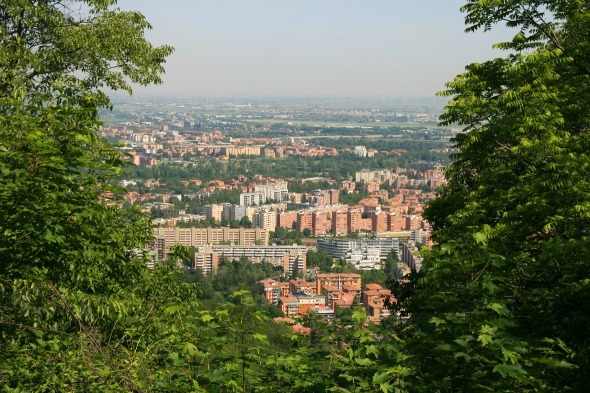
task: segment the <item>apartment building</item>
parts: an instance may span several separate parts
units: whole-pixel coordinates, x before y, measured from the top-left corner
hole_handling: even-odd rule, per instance
[[[221,148],[222,154],[229,157],[233,156],[248,155],[259,156],[261,153],[261,146],[229,146]]]
[[[198,247],[194,255],[193,260],[193,269],[200,269],[204,275],[212,275],[216,274],[218,270],[219,260],[219,255],[214,252],[209,245]]]
[[[330,227],[326,212],[314,211],[312,214],[312,231],[313,235],[324,235],[329,231]]]
[[[412,270],[416,271],[420,271],[422,265],[423,257],[419,255],[419,251],[417,246],[415,242],[411,240],[401,243],[401,260],[409,266]]]
[[[310,194],[306,195],[306,199],[310,206],[314,206],[333,205],[339,203],[339,190],[313,190]]]
[[[256,263],[265,262],[273,264],[274,266],[281,267],[286,274],[291,274],[300,270],[305,275],[306,265],[306,258],[307,248],[304,246],[288,246],[284,245],[270,246],[240,246],[212,245],[211,250],[222,257],[232,260],[247,257],[251,262]]]
[[[333,258],[345,259],[347,255],[351,250],[369,248],[373,248],[378,250],[379,258],[382,260],[386,259],[388,254],[393,250],[399,253],[399,239],[395,238],[367,238],[353,239],[336,238],[332,239],[318,239],[317,247],[318,251],[325,251]]]
[[[248,193],[241,193],[240,196],[240,205],[247,206],[260,205],[266,203],[267,198],[266,193],[262,192],[252,192]]]
[[[339,185],[339,190],[347,192],[354,191],[356,186],[356,183],[352,181],[342,181]]]
[[[367,170],[362,170],[355,173],[355,179],[357,183],[368,183],[375,182],[381,184],[386,183],[390,183],[392,180],[392,176],[390,171],[386,169],[382,170],[373,170],[375,171]]]
[[[335,288],[342,291],[345,285],[352,285],[360,289],[361,285],[361,275],[354,273],[325,273],[323,274],[316,274],[316,287],[317,293],[321,294],[324,287],[327,286]]]
[[[231,243],[244,246],[258,244],[268,245],[268,232],[266,229],[254,228],[182,228],[176,227],[172,228],[153,228],[154,237],[158,238],[162,237],[166,240],[162,243],[166,251],[176,244],[192,247],[196,247],[209,244]]]
[[[365,290],[362,294],[361,301],[367,313],[367,321],[371,323],[380,324],[383,319],[390,316],[390,311],[386,306],[386,301],[394,301],[391,297],[391,291],[383,288],[378,284],[372,283],[374,284],[367,284]]]
[[[293,294],[317,295],[316,286],[315,282],[310,282],[300,279],[293,279],[289,281],[289,292]]]
[[[204,214],[207,219],[214,219],[219,222],[222,220],[223,213],[224,209],[224,206],[220,204],[213,204],[211,205],[207,205],[203,206],[203,216]]]
[[[242,205],[228,204],[223,204],[224,208],[223,213],[223,217],[228,220],[236,220],[238,221],[242,219],[246,214],[247,207]]]
[[[267,301],[271,304],[278,304],[281,294],[281,283],[271,279],[266,280],[262,280],[257,283],[259,289],[259,293],[265,297]]]
[[[348,234],[347,212],[341,211],[334,211],[332,214],[331,227],[332,233],[336,235]]]
[[[280,296],[280,305],[282,311],[286,317],[295,317],[299,315],[299,301],[295,296],[291,295],[285,296]]]
[[[380,269],[381,265],[380,250],[376,247],[372,247],[363,246],[359,247],[356,247],[347,251],[345,257],[343,258],[346,262],[350,263],[358,270],[367,270]]]
[[[388,230],[391,231],[396,231],[396,232],[405,230],[406,224],[405,216],[399,213],[389,213],[387,216],[387,222]]]
[[[296,226],[297,224],[297,212],[293,211],[289,211],[291,212],[282,212],[277,214],[277,221],[276,226],[282,228],[293,229],[295,224]]]
[[[380,232],[384,232],[388,230],[388,221],[387,214],[382,211],[378,211],[372,214],[371,215],[371,230],[378,233]]]
[[[288,184],[285,180],[279,181],[267,184],[259,184],[255,185],[254,191],[265,194],[266,199],[271,199],[279,202],[287,199],[288,191]]]
[[[314,230],[313,229],[312,212],[308,211],[304,211],[302,212],[298,212],[297,215],[297,223],[296,227],[298,232],[302,232],[306,229]]]
[[[261,228],[265,229],[269,231],[274,231],[277,225],[277,215],[276,211],[272,210],[261,210],[253,214],[252,223],[254,228]]]

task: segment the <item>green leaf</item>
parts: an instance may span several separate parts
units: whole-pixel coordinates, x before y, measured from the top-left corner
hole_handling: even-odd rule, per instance
[[[497,364],[493,369],[493,371],[498,373],[504,378],[508,377],[512,377],[518,379],[527,374],[520,364]]]
[[[370,365],[374,363],[371,359],[367,358],[354,358],[355,363],[362,366],[366,366]]]
[[[498,314],[502,316],[504,316],[508,314],[509,312],[505,304],[501,303],[492,303],[487,306],[487,307],[494,311]]]

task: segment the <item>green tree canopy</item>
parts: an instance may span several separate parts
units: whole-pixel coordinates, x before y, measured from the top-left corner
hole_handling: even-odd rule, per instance
[[[414,280],[415,290],[405,303],[412,316],[408,329],[414,349],[428,354],[415,358],[431,389],[450,390],[490,389],[495,391],[583,389],[588,383],[588,374],[579,370],[588,369],[589,349],[586,331],[590,328],[589,237],[590,202],[588,117],[590,101],[590,10],[586,1],[536,0],[470,1],[461,10],[466,13],[467,31],[489,30],[499,23],[515,28],[513,41],[496,44],[508,53],[505,57],[468,65],[466,72],[456,77],[441,94],[451,98],[442,119],[442,125],[461,124],[465,130],[453,140],[460,151],[446,171],[449,183],[426,211],[426,217],[433,224],[435,240],[440,244],[427,255],[421,274]]]
[[[148,288],[170,289],[157,300],[161,306],[169,299],[178,299],[179,288],[166,278],[168,273],[148,275],[141,248],[151,237],[149,221],[135,211],[121,209],[114,203],[120,191],[111,184],[122,170],[124,155],[98,137],[98,108],[110,106],[102,88],[131,90],[129,83],[159,83],[165,57],[172,52],[170,47],[153,47],[142,35],[150,26],[139,13],[119,11],[112,0],[60,1],[5,0],[0,5],[0,261],[0,386],[18,391],[54,391],[81,384],[90,390],[137,390],[140,371],[135,375],[123,366],[145,350],[146,337],[150,337],[150,307],[157,308]]]

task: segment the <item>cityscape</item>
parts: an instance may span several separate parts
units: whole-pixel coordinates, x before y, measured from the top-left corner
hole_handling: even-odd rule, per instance
[[[281,102],[227,103],[223,99],[176,103],[161,99],[155,102],[123,102],[116,111],[105,113],[100,135],[119,146],[134,167],[118,184],[128,190],[117,203],[137,206],[152,217],[154,241],[147,249],[152,256],[151,267],[164,262],[173,247],[180,245],[192,250],[191,260],[184,268],[197,269],[208,276],[217,274],[220,262],[245,258],[254,263],[268,262],[279,270],[276,277],[268,277],[258,282],[259,292],[288,318],[305,316],[310,307],[329,321],[340,308],[349,308],[361,300],[367,312],[367,321],[378,323],[390,314],[384,304],[397,301],[380,283],[362,282],[356,271],[382,270],[389,253],[395,254],[399,279],[412,270],[419,271],[422,263],[419,247],[432,245],[430,224],[422,217],[425,204],[436,197],[436,190],[445,184],[444,167],[454,149],[449,140],[458,130],[438,127],[438,110],[431,100],[403,104],[403,110],[394,110],[396,102],[379,101],[362,103],[337,100],[285,100]],[[331,273],[319,270],[319,266],[308,266],[307,251],[326,254],[348,267],[348,273]],[[329,170],[314,171],[311,165],[342,157],[355,157],[359,170],[342,175]],[[203,167],[204,163],[220,168],[233,165],[236,173],[227,172],[216,178],[210,174],[191,176],[191,168]],[[278,177],[283,163],[307,159],[295,169],[300,176]],[[432,161],[412,160],[412,151],[425,146]],[[353,276],[354,281],[319,284],[316,278]],[[383,159],[410,165],[382,168]],[[170,177],[149,177],[165,166]],[[300,325],[287,319],[299,333],[308,331]],[[251,172],[252,162],[258,162],[261,172]],[[389,145],[406,147],[382,149]],[[373,105],[363,110],[360,105]]]
[[[0,4],[0,393],[163,393],[274,393],[587,392],[590,385],[590,120],[590,9],[588,1],[554,0],[347,1],[341,0],[254,1],[4,0]]]

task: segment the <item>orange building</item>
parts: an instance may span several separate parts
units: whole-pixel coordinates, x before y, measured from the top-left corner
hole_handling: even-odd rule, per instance
[[[327,233],[330,228],[327,217],[325,212],[312,212],[312,231],[314,235],[322,235]]]
[[[339,202],[339,191],[337,190],[330,190],[328,191],[330,198],[330,204],[338,204]]]
[[[322,293],[323,287],[326,286],[330,286],[335,288],[339,290],[343,290],[345,285],[351,285],[358,286],[360,289],[361,283],[361,275],[354,273],[325,273],[321,274],[316,274],[316,287],[317,293]]]
[[[372,226],[371,230],[375,232],[383,232],[387,231],[388,227],[387,213],[379,211],[372,214],[371,217]]]
[[[288,282],[290,294],[295,294],[316,295],[316,282],[308,282],[302,279],[293,279]]]
[[[355,189],[356,185],[356,183],[352,181],[342,181],[339,185],[339,189],[345,191],[352,191]]]
[[[274,304],[278,304],[281,293],[281,283],[271,279],[266,280],[262,280],[257,283],[259,288],[259,293],[264,296],[269,303]]]
[[[390,315],[390,311],[385,306],[386,301],[396,301],[391,298],[391,291],[383,288],[378,284],[367,284],[365,290],[362,294],[362,303],[367,312],[367,321],[377,324],[380,324],[382,319]]]
[[[405,229],[408,230],[412,230],[421,229],[422,227],[422,220],[421,216],[417,215],[407,215],[406,218]]]
[[[361,231],[361,228],[362,213],[360,210],[356,209],[351,209],[347,211],[347,224],[349,233]]]
[[[312,230],[313,228],[312,213],[310,212],[298,212],[297,215],[297,230],[298,232],[302,232],[306,229],[308,229]]]
[[[348,220],[348,216],[347,212],[335,211],[332,214],[331,227],[332,233],[337,235],[344,234],[348,234],[348,226],[347,222]]]
[[[405,226],[405,218],[399,213],[391,213],[387,215],[388,225],[388,230],[391,231],[400,231],[404,230]]]
[[[372,182],[365,184],[365,186],[364,186],[368,193],[373,193],[379,191],[380,187],[380,184],[376,182]]]
[[[282,212],[277,214],[277,221],[276,225],[281,228],[293,229],[297,222],[297,212],[292,211],[290,212]]]

